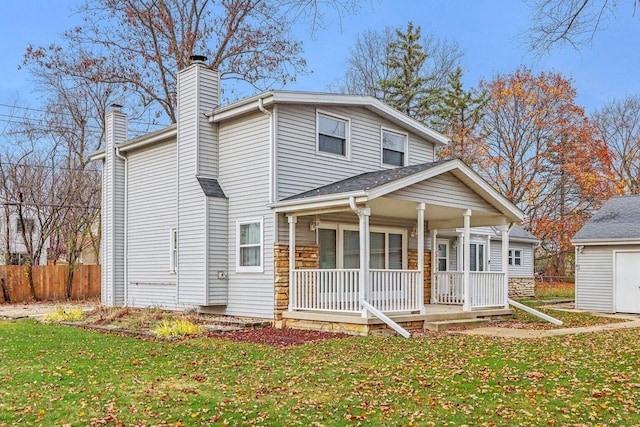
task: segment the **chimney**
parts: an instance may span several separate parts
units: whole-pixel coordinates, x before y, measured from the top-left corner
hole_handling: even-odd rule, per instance
[[[124,306],[124,280],[124,239],[125,185],[125,161],[116,154],[116,145],[127,141],[128,117],[121,111],[122,106],[118,104],[111,104],[111,110],[105,115],[105,157],[102,174],[102,209],[101,213],[102,223],[102,288],[101,292],[102,304],[109,306]]]
[[[219,106],[219,72],[211,69],[205,64],[206,56],[193,55],[189,66],[178,73],[177,96],[177,175],[178,185],[177,198],[178,256],[178,304],[199,305],[206,305],[208,276],[207,267],[207,248],[208,220],[205,207],[208,201],[197,178],[218,178],[218,140],[217,125],[210,123],[204,114]]]

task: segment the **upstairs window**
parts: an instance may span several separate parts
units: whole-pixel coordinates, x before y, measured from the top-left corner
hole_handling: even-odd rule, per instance
[[[383,129],[382,130],[382,162],[384,165],[397,166],[406,166],[407,139],[407,135]]]
[[[348,157],[349,155],[349,120],[335,116],[319,112],[317,115],[317,129],[318,133],[317,146],[317,151],[319,152]]]
[[[509,251],[508,264],[511,266],[521,266],[522,264],[522,251],[520,250],[516,250],[510,249]]]

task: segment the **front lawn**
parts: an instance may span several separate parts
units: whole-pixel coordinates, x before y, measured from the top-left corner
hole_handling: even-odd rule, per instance
[[[640,425],[639,330],[624,330],[537,340],[515,340],[455,335],[427,336],[409,339],[382,337],[351,337],[285,348],[204,338],[169,343],[139,340],[24,320],[0,323],[0,425],[358,425],[590,425]]]

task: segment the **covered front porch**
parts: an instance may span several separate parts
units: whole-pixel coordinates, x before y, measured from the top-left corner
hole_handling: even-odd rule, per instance
[[[430,308],[436,307],[458,313],[508,309],[508,279],[506,271],[509,240],[509,225],[520,219],[517,209],[502,199],[461,162],[452,161],[401,177],[365,190],[364,195],[353,192],[339,193],[339,197],[327,197],[322,194],[314,194],[278,203],[282,228],[286,217],[288,261],[288,282],[287,309],[281,314],[288,324],[303,321],[360,317],[362,324],[369,324],[408,321],[424,322]],[[498,226],[502,234],[502,271],[471,271],[471,228],[479,226]],[[441,271],[438,254],[438,232],[442,229],[461,229],[462,261],[460,271]],[[443,194],[445,188],[454,194]]]

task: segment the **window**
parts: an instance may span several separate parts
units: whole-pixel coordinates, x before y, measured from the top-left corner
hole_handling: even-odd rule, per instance
[[[360,247],[359,232],[357,227],[349,225],[324,225],[318,229],[318,236],[320,268],[325,269],[360,269]],[[370,256],[369,261],[371,269],[403,269],[406,264],[406,232],[403,230],[376,228],[370,232]]]
[[[336,252],[337,244],[337,229],[326,229],[322,228],[318,230],[319,260],[319,269],[337,269],[337,256]]]
[[[406,163],[407,135],[382,129],[382,162],[384,165],[399,166],[404,166]]]
[[[470,271],[485,271],[485,245],[477,243],[470,243]]]
[[[516,250],[510,249],[509,251],[508,264],[511,266],[521,266],[522,264],[522,251],[520,250]]]
[[[170,228],[170,268],[170,273],[175,273],[177,269],[178,251],[178,245],[177,228]]]
[[[244,272],[262,272],[262,244],[263,246],[262,231],[263,222],[261,218],[260,220],[245,220],[237,222],[237,271]]]
[[[22,234],[23,232],[23,224],[27,234],[32,234],[34,229],[34,219],[30,218],[24,219],[21,222],[19,218],[17,219],[16,220],[16,229],[17,233]]]
[[[449,271],[449,242],[446,240],[437,240],[437,271]]]
[[[317,148],[318,152],[326,153],[340,156],[349,157],[349,129],[350,125],[349,120],[321,113],[317,113],[317,129],[318,133]]]

